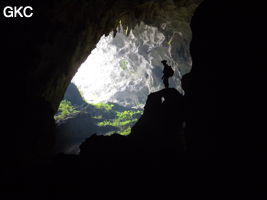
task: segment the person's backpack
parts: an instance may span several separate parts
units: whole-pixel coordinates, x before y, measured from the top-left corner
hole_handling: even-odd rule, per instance
[[[170,77],[174,75],[174,71],[171,66],[168,66],[167,71],[167,76]]]

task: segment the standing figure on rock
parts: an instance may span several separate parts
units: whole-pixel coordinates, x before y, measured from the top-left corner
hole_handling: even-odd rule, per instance
[[[164,66],[162,80],[163,78],[163,82],[165,86],[165,88],[169,88],[169,84],[168,79],[173,76],[174,72],[171,66],[168,65],[166,60],[162,60],[161,62]]]

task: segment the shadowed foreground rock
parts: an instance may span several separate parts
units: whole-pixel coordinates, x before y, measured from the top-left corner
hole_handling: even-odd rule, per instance
[[[232,1],[222,1],[220,5],[216,2],[207,0],[205,4],[198,8],[193,18],[192,24],[193,40],[191,44],[191,51],[193,63],[192,71],[187,79],[188,83],[185,88],[186,94],[186,127],[185,134],[193,138],[190,144],[190,148],[195,152],[201,152],[200,155],[211,149],[215,151],[216,138],[220,130],[228,125],[229,129],[223,133],[230,141],[238,133],[243,133],[240,129],[248,129],[247,125],[253,126],[249,139],[254,140],[255,144],[261,144],[256,148],[265,147],[265,141],[258,135],[256,130],[260,121],[254,120],[258,116],[262,116],[255,113],[263,109],[258,106],[259,104],[256,94],[264,94],[265,90],[261,90],[260,85],[265,85],[262,83],[256,84],[257,87],[251,87],[248,79],[255,75],[259,81],[255,83],[265,80],[258,77],[259,73],[249,74],[254,67],[261,66],[265,57],[265,51],[260,51],[265,45],[262,46],[266,33],[262,30],[264,26],[265,12],[261,12],[264,7],[257,4],[250,3],[247,7],[251,9],[246,9],[245,1],[237,5]],[[11,115],[7,115],[12,123],[7,123],[13,128],[15,124],[19,129],[23,125],[25,120],[20,120],[23,118],[32,123],[33,115],[36,119],[42,114],[48,112],[45,106],[40,106],[44,104],[35,103],[36,106],[31,105],[34,101],[34,93],[29,92],[25,94],[25,87],[30,84],[29,91],[35,91],[35,86],[40,90],[39,94],[51,94],[50,96],[46,95],[46,99],[50,99],[53,105],[59,104],[60,97],[64,92],[64,87],[69,83],[70,75],[62,81],[65,76],[65,71],[53,66],[62,66],[62,69],[70,69],[71,72],[76,71],[72,68],[66,66],[61,60],[65,61],[68,56],[74,53],[66,51],[64,55],[60,49],[69,49],[64,47],[60,48],[56,44],[53,51],[46,50],[52,54],[58,52],[52,58],[58,57],[58,54],[62,55],[57,63],[53,64],[48,63],[39,66],[40,70],[31,70],[37,72],[34,77],[41,83],[45,83],[41,87],[32,80],[31,76],[22,76],[29,73],[18,73],[24,70],[29,70],[34,69],[35,63],[39,63],[38,56],[34,56],[33,52],[36,52],[42,41],[40,36],[39,40],[34,40],[32,51],[17,51],[16,55],[13,53],[13,45],[2,45],[12,47],[9,51],[12,51],[9,62],[14,61],[5,68],[14,70],[14,65],[21,70],[14,76],[12,80],[16,80],[18,93],[12,96],[13,90],[9,90],[6,95],[10,94],[9,105],[16,105],[14,100],[10,97],[16,97],[20,96],[26,108],[22,117],[18,118],[20,122],[15,123]],[[57,179],[62,183],[68,183],[73,179],[88,182],[96,173],[88,167],[92,163],[89,158],[92,151],[90,149],[98,149],[91,147],[89,148],[89,143],[97,143],[107,147],[105,151],[103,151],[102,155],[114,155],[112,151],[122,153],[115,155],[130,158],[130,152],[124,153],[123,148],[118,144],[120,140],[126,140],[126,137],[115,136],[105,141],[108,138],[87,140],[81,147],[82,151],[80,156],[72,156],[62,155],[55,159],[53,163],[47,166],[42,164],[42,168],[34,167],[34,169],[22,170],[18,171],[19,177],[25,176],[25,181],[35,184],[41,181],[49,183],[57,183]],[[161,123],[165,115],[160,112],[160,108],[164,105],[159,98],[152,96],[161,96],[157,93],[151,95],[149,99],[152,100],[152,108],[157,107],[157,110],[151,109],[148,106],[143,116],[133,129],[131,137],[133,142],[122,142],[129,150],[132,144],[140,152],[148,152],[142,153],[142,157],[153,159],[149,154],[149,150],[151,150],[151,154],[158,158],[156,151],[157,148],[150,148],[146,151],[142,151],[142,148],[147,148],[142,144],[146,144],[147,139],[147,135],[154,132],[142,130],[154,130],[155,136],[159,134],[172,135],[176,131],[164,131],[164,133],[160,130],[164,127],[168,130],[179,130],[182,122],[178,122],[178,127],[167,127]],[[224,77],[222,83],[227,83],[230,77],[230,72],[235,69],[239,70],[238,76],[234,76],[235,84],[225,84],[223,90],[219,90],[224,98],[220,99],[222,108],[227,108],[227,118],[220,116],[221,126],[217,126],[216,112],[217,102],[218,80],[216,76],[218,74]],[[44,27],[43,29],[36,28],[36,26],[27,26],[19,20],[16,22],[21,24],[18,29],[14,29],[12,36],[13,44],[23,47],[28,47],[26,37],[21,34],[17,35],[17,31],[23,26],[23,30],[28,30],[33,27],[37,32],[27,31],[33,35],[39,35],[38,32],[43,32],[43,30],[53,30],[44,25],[43,21],[37,20],[38,24]],[[13,141],[21,141],[20,138],[30,138],[26,132],[22,135],[22,131],[18,131],[15,135],[11,134],[8,140],[1,140],[5,149],[4,153],[8,154],[8,158],[15,157],[17,149],[21,151],[21,145],[14,144]],[[53,110],[49,114],[43,115],[52,117],[41,119],[39,122],[46,121],[31,128],[31,123],[23,129],[26,130],[35,130],[34,132],[40,134],[39,130],[53,123],[45,123],[52,118]],[[74,39],[78,37],[66,37],[68,36],[77,36],[73,30],[74,34],[67,34],[65,38],[60,34],[55,34],[59,37],[52,37],[53,41],[57,41],[64,46],[65,42],[70,38]],[[81,57],[88,55],[89,47],[88,50],[76,59],[69,58],[66,62],[71,66],[78,67],[81,61]],[[3,173],[7,177],[0,181],[11,182],[16,179],[16,174],[10,166],[9,173]],[[151,138],[148,143],[150,143],[148,147],[155,147],[159,140]],[[241,76],[246,80],[239,83],[240,87],[236,87],[236,78]],[[238,118],[242,123],[235,131],[230,125],[237,123]],[[244,98],[234,99],[236,93],[240,94],[245,89]],[[67,24],[78,26],[74,30],[79,31],[78,27],[81,23],[69,23],[69,20],[65,20]],[[249,153],[256,157],[265,158],[262,153],[257,153],[253,154]],[[225,168],[221,171],[216,169],[216,173],[211,175],[213,176],[225,172]],[[107,25],[106,31],[98,32],[99,37],[105,32],[111,32]],[[253,105],[253,112],[248,112],[247,106]],[[244,114],[242,117],[247,119],[243,121],[235,113]],[[238,145],[243,138],[243,135],[234,145],[240,149]],[[248,31],[249,25],[253,25],[253,31]],[[199,169],[199,165],[194,165],[194,170]],[[69,60],[74,60],[77,64],[73,65]],[[169,118],[170,122],[168,125],[172,126],[171,121],[175,118]],[[106,144],[117,148],[112,150]],[[206,174],[200,169],[198,174]],[[19,142],[28,147],[28,143]],[[218,157],[214,151],[212,157]],[[123,164],[119,168],[128,168]],[[245,143],[246,147],[250,146],[251,143]],[[10,107],[5,106],[11,114]],[[132,172],[123,174],[123,175],[128,176]],[[60,28],[56,23],[53,27]],[[21,80],[23,79],[27,80],[27,84]],[[253,172],[255,171],[250,169],[246,172]],[[258,133],[265,135],[262,130]],[[239,158],[241,154],[238,154],[235,159]],[[110,6],[106,6],[107,10],[110,10]],[[23,98],[28,94],[30,98]],[[59,15],[63,20],[65,16]],[[59,33],[63,32],[67,29],[63,29]],[[57,40],[60,36],[63,40]],[[55,89],[51,88],[51,85],[55,86]],[[228,91],[234,87],[234,91]],[[206,169],[211,170],[210,165]],[[170,117],[172,111],[167,115]],[[37,136],[37,134],[32,134],[32,136]],[[137,153],[136,158],[140,158]],[[181,175],[181,171],[176,170]],[[75,50],[82,49],[77,47]],[[155,127],[151,126],[152,122]],[[167,137],[165,140],[170,141]],[[231,161],[230,168],[233,164]],[[242,74],[245,70],[246,74]],[[60,94],[55,96],[52,94]],[[87,162],[87,166],[83,165]],[[238,169],[242,169],[245,165]],[[185,81],[185,76],[182,80]],[[113,171],[108,172],[113,174]],[[85,12],[90,14],[92,12]],[[44,91],[51,91],[50,93]],[[252,91],[254,93],[247,93]],[[229,146],[224,144],[227,148]],[[220,73],[217,73],[218,69]],[[71,182],[76,184],[77,182]],[[152,118],[146,117],[151,116]]]
[[[71,80],[78,69],[95,47],[100,38],[104,35],[108,35],[112,31],[116,32],[119,22],[123,25],[124,30],[132,30],[137,25],[143,22],[148,25],[154,26],[163,29],[161,25],[166,24],[164,30],[168,36],[166,43],[170,40],[174,32],[181,32],[183,38],[177,33],[171,45],[174,45],[172,54],[180,54],[186,57],[190,54],[188,50],[191,34],[189,23],[195,9],[202,0],[192,0],[188,1],[180,0],[171,1],[165,0],[156,1],[152,0],[108,0],[53,1],[29,0],[24,4],[34,7],[34,14],[32,18],[11,21],[2,15],[0,20],[4,22],[1,28],[1,35],[3,39],[2,47],[5,54],[1,56],[3,68],[2,74],[12,75],[12,84],[8,84],[3,93],[10,98],[4,99],[5,111],[5,128],[15,127],[5,140],[3,149],[10,149],[14,140],[18,141],[12,150],[5,151],[7,159],[29,161],[50,154],[54,133],[52,133],[54,128],[53,116],[56,112],[67,88]],[[14,118],[14,113],[18,112],[17,104],[19,98],[19,107],[23,107],[18,118]],[[10,1],[4,0],[2,5],[10,5]],[[36,122],[33,127],[31,122]]]
[[[115,134],[111,136],[94,136],[86,140],[80,147],[80,156],[84,162],[89,164],[90,166],[105,167],[119,167],[123,163],[128,163],[131,165],[146,165],[157,167],[162,167],[168,162],[174,163],[184,158],[185,150],[186,148],[182,129],[183,119],[183,96],[175,89],[172,88],[168,89],[164,89],[158,92],[153,93],[149,95],[145,107],[144,114],[135,125],[132,129],[132,133],[128,136],[122,136]]]
[[[147,100],[143,115],[132,129],[132,133],[128,136],[123,136],[116,134],[109,136],[98,136],[94,135],[83,142],[80,146],[80,155],[72,155],[60,154],[52,159],[43,160],[30,167],[22,168],[18,175],[20,179],[25,184],[30,184],[34,187],[38,187],[39,183],[62,185],[69,184],[87,184],[95,184],[94,181],[105,180],[124,177],[129,181],[133,178],[142,177],[142,179],[144,174],[152,173],[155,179],[161,175],[153,172],[160,170],[160,173],[165,173],[174,171],[180,174],[179,167],[183,164],[183,160],[187,159],[185,148],[182,123],[183,121],[183,97],[175,88],[166,89],[150,94]],[[135,177],[135,173],[139,174]]]

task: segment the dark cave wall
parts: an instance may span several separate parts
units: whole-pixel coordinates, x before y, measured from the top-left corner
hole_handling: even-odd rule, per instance
[[[84,0],[78,1],[66,0],[54,1],[50,0],[46,1],[33,1],[27,0],[22,4],[31,5],[34,9],[34,14],[32,18],[24,18],[4,19],[2,15],[0,19],[4,22],[1,34],[4,39],[2,47],[4,51],[2,62],[5,70],[3,74],[12,75],[12,83],[4,92],[8,98],[4,99],[3,105],[11,105],[6,108],[7,126],[11,133],[6,135],[7,139],[3,141],[11,141],[12,145],[8,142],[3,145],[4,150],[9,149],[10,154],[14,155],[18,154],[18,157],[29,157],[30,153],[32,158],[44,153],[53,146],[54,131],[55,126],[53,116],[57,110],[59,104],[64,95],[66,89],[75,73],[81,64],[87,57],[98,41],[103,34],[108,34],[113,30],[115,30],[120,20],[125,27],[133,28],[137,24],[142,21],[150,25],[158,26],[163,22],[169,21],[171,25],[168,31],[171,32],[179,28],[188,36],[187,43],[191,39],[189,23],[194,10],[201,1],[199,0],[177,0],[173,1],[165,0],[152,1],[142,0],[131,1],[119,0]],[[17,2],[6,1],[1,5],[18,5]],[[14,113],[19,113],[18,119],[14,118]]]
[[[254,143],[259,145],[254,150],[265,147],[267,142],[262,137],[264,133],[260,126],[264,124],[257,116],[263,116],[257,112],[263,110],[260,103],[264,98],[260,95],[265,91],[263,82],[265,78],[260,76],[260,71],[252,74],[252,69],[265,69],[265,59],[266,35],[264,28],[266,16],[265,7],[258,4],[240,2],[233,4],[233,1],[224,1],[222,5],[214,1],[206,0],[206,5],[198,8],[198,14],[194,16],[193,41],[191,48],[193,59],[193,72],[183,78],[183,86],[187,92],[186,98],[188,114],[186,132],[191,138],[192,148],[202,148],[201,153],[214,145],[214,139],[206,139],[216,137],[222,129],[229,129],[223,133],[231,142],[237,133],[245,133],[244,129],[250,129],[254,136],[250,133],[246,147]],[[49,134],[53,128],[53,114],[68,82],[66,77],[71,78],[70,73],[74,73],[75,69],[68,65],[70,61],[82,62],[94,46],[101,34],[88,36],[82,26],[77,24],[68,24],[75,19],[79,21],[79,17],[74,18],[72,13],[80,15],[84,1],[79,1],[80,5],[76,5],[77,10],[69,8],[68,19],[65,12],[72,1],[25,1],[23,3],[34,6],[37,14],[32,19],[5,19],[1,15],[1,49],[1,71],[4,78],[8,78],[9,82],[2,80],[2,114],[3,118],[1,135],[2,161],[23,155],[28,158],[30,154],[36,154],[40,150],[50,148],[47,144],[51,144],[53,135]],[[115,27],[97,28],[99,23],[95,19],[95,23],[80,18],[81,21],[86,22],[93,27],[91,31],[101,30],[107,33]],[[225,110],[227,117],[221,116],[219,126],[216,111],[217,94],[220,98],[220,107]],[[81,47],[77,38],[79,34],[88,39],[90,47]],[[101,15],[95,7],[92,12],[83,15]],[[76,55],[80,55],[74,59],[65,57],[65,55]],[[234,145],[239,144],[244,136],[240,136]],[[218,89],[218,84],[222,79],[223,88]],[[264,158],[263,153],[251,155]],[[183,4],[192,1],[174,1]],[[226,73],[225,69],[231,69],[232,74]],[[46,59],[51,60],[46,64],[41,64]],[[3,2],[3,5],[9,5],[11,1]],[[247,81],[250,77],[254,76],[255,80]],[[129,6],[135,4],[130,0]],[[100,1],[104,4],[111,1]],[[239,70],[237,74],[233,74],[235,70]],[[254,105],[249,110],[248,105]],[[204,137],[197,133],[204,133]],[[101,3],[97,0],[96,6]],[[245,86],[243,84],[254,82]],[[60,61],[55,61],[61,56]],[[237,123],[237,118],[242,124]],[[56,10],[62,10],[62,14]],[[237,93],[243,97],[237,97]],[[74,32],[71,28],[76,27]],[[149,16],[151,12],[146,12]],[[242,77],[242,81],[237,80]],[[228,144],[223,144],[228,148]],[[234,158],[239,158],[240,154]]]
[[[176,2],[162,0],[156,1],[96,1],[88,1],[84,0],[79,2],[69,1],[59,1],[35,5],[41,9],[36,9],[36,18],[27,31],[26,37],[32,36],[28,40],[27,47],[34,55],[27,54],[30,56],[26,63],[34,61],[26,71],[28,84],[29,94],[34,93],[36,96],[44,98],[47,102],[51,104],[53,112],[55,113],[59,104],[70,81],[81,64],[85,60],[100,38],[104,34],[108,34],[113,30],[115,30],[119,20],[122,20],[122,24],[131,28],[141,21],[156,26],[167,21],[173,24],[168,31],[173,32],[179,26],[183,27],[182,29],[188,37],[188,42],[191,38],[190,33],[189,23],[194,10],[200,1],[173,1]]]
[[[263,90],[261,80],[259,73],[254,73],[260,65],[262,67],[267,63],[264,55],[266,44],[266,30],[263,25],[266,19],[266,13],[263,6],[258,2],[225,0],[219,2],[211,0],[205,0],[196,10],[191,22],[192,32],[192,41],[190,46],[190,50],[193,62],[192,70],[188,75],[184,76],[182,82],[186,92],[185,98],[187,114],[187,124],[185,132],[189,138],[190,151],[194,152],[194,158],[198,158],[202,159],[209,158],[217,159],[226,158],[249,158],[247,151],[255,158],[262,156],[262,152],[256,150],[256,148],[252,148],[253,143],[260,147],[264,146],[259,133],[260,125],[258,116],[263,104],[258,103]],[[222,136],[225,140],[222,141]],[[238,153],[235,154],[236,149]]]

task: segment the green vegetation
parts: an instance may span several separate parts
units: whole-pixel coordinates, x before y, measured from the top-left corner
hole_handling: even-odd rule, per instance
[[[131,132],[131,127],[129,127],[123,130],[118,132],[118,134],[123,135],[125,136],[130,134]]]
[[[128,69],[128,65],[127,67],[128,63],[127,60],[123,59],[124,60],[120,60],[120,63],[119,61],[121,69],[123,70],[127,70]]]
[[[55,120],[59,120],[64,119],[69,116],[71,115],[79,112],[71,103],[71,102],[66,100],[62,100],[59,107],[58,112],[54,117]]]
[[[133,117],[133,115],[138,114],[142,114],[142,111],[135,111],[129,110],[127,111],[119,112],[115,112],[117,113],[117,117],[122,120],[131,120]]]
[[[95,119],[99,119],[98,120],[103,118],[103,116],[101,115],[96,116],[92,117]]]
[[[170,46],[172,42],[173,38],[172,36],[171,38],[168,42],[167,44]]]
[[[127,25],[125,32],[125,33],[128,37],[129,28]]]
[[[98,109],[106,111],[111,111],[114,105],[112,104],[100,103],[96,103],[98,104],[90,104],[96,107]]]
[[[77,108],[72,105],[70,101],[66,100],[62,100],[59,107],[57,114],[54,116],[55,120],[62,120],[66,119],[72,115],[76,114],[81,112],[85,114],[88,113],[88,120],[89,118],[93,119],[95,124],[99,127],[99,131],[107,135],[111,135],[116,132],[121,135],[129,135],[131,131],[131,127],[137,122],[139,117],[142,115],[142,111],[129,108],[115,106],[116,104],[99,103],[95,104],[88,104],[87,107],[77,107]]]
[[[142,114],[142,111],[138,111],[126,110],[127,111],[120,112],[116,112],[116,119],[106,120],[98,123],[98,126],[111,126],[116,127],[120,130],[116,132],[122,135],[126,135],[130,134],[131,130],[131,126],[136,122],[138,121],[137,116]],[[136,117],[133,116],[136,115]]]

